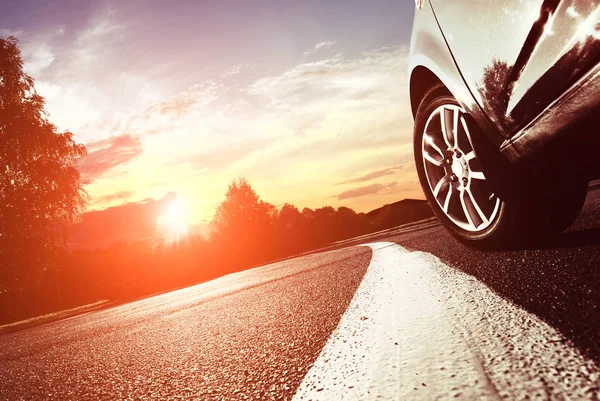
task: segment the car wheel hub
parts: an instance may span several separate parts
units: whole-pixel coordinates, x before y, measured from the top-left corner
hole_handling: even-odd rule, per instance
[[[465,172],[465,169],[463,163],[458,158],[454,158],[452,162],[451,168],[451,172],[457,177],[462,177]]]

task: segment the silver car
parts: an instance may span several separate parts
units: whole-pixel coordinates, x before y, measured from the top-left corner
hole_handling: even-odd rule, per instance
[[[449,232],[462,241],[481,248],[499,248],[524,245],[564,230],[574,221],[584,204],[589,181],[600,177],[600,30],[600,0],[509,0],[501,1],[469,0],[417,0],[411,44],[410,75],[410,99],[414,120],[414,150],[416,165],[422,187],[430,206]]]

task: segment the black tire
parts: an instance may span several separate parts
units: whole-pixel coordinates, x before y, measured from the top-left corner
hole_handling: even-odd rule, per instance
[[[467,214],[474,208],[465,206],[466,201],[460,198],[470,198],[473,205],[478,203],[472,194],[473,186],[469,190],[469,196],[465,195],[466,187],[475,182],[472,178],[463,178],[464,184],[449,181],[457,178],[454,167],[458,162],[452,162],[452,172],[448,172],[450,162],[442,154],[446,152],[454,152],[453,148],[443,149],[439,146],[433,148],[439,151],[444,164],[439,167],[431,163],[431,155],[428,150],[429,159],[425,161],[423,149],[431,141],[429,132],[424,143],[425,129],[431,130],[427,125],[434,117],[435,113],[441,114],[446,112],[447,107],[455,111],[460,106],[444,87],[436,87],[429,91],[421,103],[416,114],[414,129],[414,153],[416,166],[422,188],[430,206],[438,219],[451,234],[462,242],[470,246],[483,249],[496,249],[519,248],[535,244],[546,239],[554,233],[564,230],[574,221],[583,206],[587,190],[587,183],[583,180],[569,182],[568,180],[557,190],[556,181],[545,189],[540,186],[521,186],[530,189],[507,200],[493,198],[495,194],[489,183],[485,180],[477,181],[482,193],[488,190],[491,196],[488,200],[480,196],[483,201],[481,207],[477,207],[482,223],[477,226]],[[443,174],[451,175],[450,179],[440,178],[435,188],[439,190],[436,195],[428,177],[428,172],[432,169],[443,170]],[[459,208],[457,213],[451,213],[452,196],[458,197],[468,224],[461,222]],[[478,163],[478,156],[472,148],[475,159],[470,159],[464,170],[464,174],[468,176],[470,170],[474,170],[473,163]],[[486,201],[494,208],[488,219],[484,220],[487,215],[481,211]],[[440,188],[448,187],[446,197],[451,199],[444,202],[440,201]],[[479,134],[479,128],[468,129],[464,131],[474,135]],[[465,124],[474,124],[473,119],[464,117]],[[452,134],[455,138],[461,135],[458,130]],[[458,190],[463,187],[457,195],[450,186]],[[444,123],[440,116],[440,126]],[[460,113],[467,114],[461,108]],[[438,183],[446,179],[442,185]]]

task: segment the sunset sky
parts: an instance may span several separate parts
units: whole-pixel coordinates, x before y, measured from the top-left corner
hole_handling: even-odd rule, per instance
[[[414,5],[410,0],[344,1],[301,0],[185,1],[52,2],[15,0],[5,2],[0,19],[0,36],[15,35],[20,41],[26,70],[36,81],[36,88],[47,100],[47,111],[60,130],[72,130],[77,141],[87,145],[89,155],[81,165],[91,199],[90,209],[95,210],[175,193],[185,206],[192,224],[210,221],[232,178],[245,175],[262,199],[279,206],[288,201],[301,208],[345,205],[362,212],[408,197],[422,197],[412,162],[412,124],[407,89],[407,55]]]

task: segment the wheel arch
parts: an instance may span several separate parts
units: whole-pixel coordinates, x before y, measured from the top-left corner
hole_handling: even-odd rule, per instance
[[[457,100],[462,107],[466,109],[470,117],[478,128],[478,132],[473,135],[473,145],[476,152],[480,157],[480,162],[486,173],[489,182],[496,192],[506,199],[514,196],[515,182],[513,178],[516,174],[515,167],[506,158],[501,155],[497,142],[500,138],[491,136],[489,131],[485,129],[490,127],[485,125],[482,128],[482,120],[483,114],[479,114],[480,110],[472,100],[469,93],[460,92],[460,86],[455,80],[453,85],[448,85],[439,76],[426,66],[418,63],[411,70],[409,81],[409,89],[411,109],[414,119],[422,102],[436,86],[440,91],[446,92]],[[484,125],[488,120],[483,120]]]
[[[450,93],[446,85],[429,69],[421,65],[414,68],[411,74],[409,84],[411,109],[413,117],[415,119],[419,105],[430,89],[436,86],[443,86]]]

